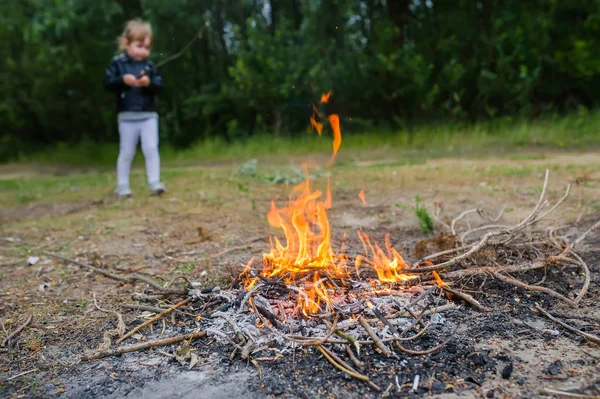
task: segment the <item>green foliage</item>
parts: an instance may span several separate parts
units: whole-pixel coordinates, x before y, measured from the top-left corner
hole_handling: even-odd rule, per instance
[[[0,3],[0,90],[6,94],[0,101],[0,160],[17,159],[56,145],[59,151],[84,148],[83,163],[92,155],[96,164],[115,157],[113,151],[105,151],[101,143],[117,142],[114,96],[102,89],[104,70],[116,50],[115,39],[127,19],[141,15],[152,22],[156,37],[151,58],[158,62],[175,53],[208,21],[211,26],[183,57],[162,67],[166,87],[159,99],[161,142],[175,148],[204,148],[212,157],[235,143],[242,152],[257,136],[285,140],[306,137],[313,103],[327,90],[334,90],[330,104],[318,104],[322,113],[339,113],[345,137],[357,132],[393,131],[403,135],[402,145],[428,142],[420,137],[423,121],[451,123],[461,129],[466,122],[541,117],[551,117],[569,110],[583,114],[597,106],[600,87],[600,4],[597,0],[465,1],[406,1],[404,7],[388,7],[384,0],[358,1],[311,0],[301,1],[268,0],[236,2],[216,0],[136,1],[114,0],[6,0]],[[548,140],[543,132],[522,129],[522,146]],[[503,141],[504,129],[482,132]],[[430,129],[428,139],[446,133],[437,129]],[[554,146],[572,145],[562,137]]]
[[[411,205],[396,203],[395,206],[400,209],[405,210],[413,211],[417,217],[420,230],[426,234],[434,230],[434,225],[433,220],[419,195],[416,195],[414,200],[416,204]]]
[[[422,201],[422,200],[418,194],[415,198],[415,202],[414,211],[417,217],[419,222],[419,226],[420,230],[424,233],[428,233],[433,231],[434,227],[433,220]]]
[[[195,270],[196,266],[194,263],[190,263],[186,264],[178,266],[178,269],[183,271],[189,273],[193,272]]]

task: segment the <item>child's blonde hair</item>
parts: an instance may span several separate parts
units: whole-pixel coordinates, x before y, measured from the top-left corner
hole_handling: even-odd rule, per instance
[[[153,39],[153,34],[152,29],[150,23],[138,18],[126,22],[124,29],[121,35],[117,38],[118,46],[119,51],[124,51],[126,44],[136,40],[144,41],[148,36],[152,45]]]

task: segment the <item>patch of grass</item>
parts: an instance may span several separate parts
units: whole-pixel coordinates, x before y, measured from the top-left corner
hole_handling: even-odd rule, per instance
[[[193,272],[195,270],[196,266],[194,263],[189,263],[187,264],[186,264],[178,266],[178,269],[189,273]]]
[[[426,234],[434,230],[434,226],[433,219],[427,210],[420,196],[416,194],[415,199],[415,205],[409,205],[397,203],[394,206],[400,209],[413,211],[417,217],[420,230]]]
[[[536,120],[506,118],[480,123],[430,123],[414,126],[412,130],[355,132],[342,128],[344,151],[358,153],[366,149],[391,148],[400,150],[403,157],[408,156],[416,160],[443,155],[483,154],[482,149],[499,148],[503,150],[519,148],[587,148],[600,146],[600,111],[581,110],[565,116],[552,115]],[[270,134],[255,135],[251,138],[230,143],[220,138],[205,140],[183,150],[161,145],[161,158],[164,162],[187,164],[219,160],[242,160],[265,156],[282,155],[329,154],[331,150],[331,139],[330,135],[300,134],[293,137],[284,135],[276,137]],[[36,162],[44,164],[64,164],[72,166],[101,165],[106,168],[112,168],[118,156],[118,144],[84,142],[76,145],[61,144],[20,158],[22,162]],[[519,154],[513,159],[543,159],[543,155]],[[138,150],[133,164],[143,165],[143,155]]]
[[[420,230],[424,233],[428,233],[432,231],[434,227],[433,220],[431,216],[424,205],[419,195],[415,196],[415,205],[414,210],[419,222],[419,226]]]

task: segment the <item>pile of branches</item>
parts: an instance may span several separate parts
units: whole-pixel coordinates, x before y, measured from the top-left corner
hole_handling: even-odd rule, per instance
[[[439,334],[440,327],[451,325],[439,313],[457,308],[456,304],[447,302],[438,286],[417,286],[396,295],[373,296],[370,300],[370,307],[364,307],[347,317],[341,314],[323,314],[312,317],[305,317],[293,310],[293,301],[285,297],[286,291],[274,284],[262,283],[247,293],[244,288],[221,290],[217,287],[206,289],[189,289],[186,298],[163,310],[148,305],[130,304],[125,307],[143,310],[154,310],[158,314],[126,333],[121,314],[115,311],[119,327],[106,333],[104,344],[96,350],[82,356],[82,360],[91,360],[152,347],[172,344],[207,337],[214,339],[223,348],[231,350],[230,359],[238,357],[253,364],[262,379],[261,362],[273,361],[286,356],[294,356],[298,349],[312,347],[337,369],[367,384],[377,391],[383,390],[366,374],[365,346],[370,346],[374,351],[387,357],[430,354],[438,350],[455,337],[457,323],[453,331]],[[175,311],[188,320],[187,326],[193,326],[194,331],[187,334],[130,345],[122,345],[111,349],[111,336],[118,335],[117,345],[136,336],[141,331],[156,322],[162,321],[164,334],[165,317]],[[430,331],[432,326],[437,326],[434,341],[441,335],[446,338],[427,348],[422,340]],[[162,353],[180,359],[179,350],[172,354]],[[198,357],[190,357],[189,361],[196,362]]]
[[[587,292],[590,284],[590,269],[576,250],[589,233],[600,225],[599,220],[576,239],[570,242],[556,233],[560,228],[548,227],[544,232],[534,231],[535,227],[562,204],[569,195],[570,186],[567,187],[563,196],[546,210],[549,202],[546,198],[549,173],[547,169],[540,196],[533,210],[523,219],[514,225],[502,225],[498,223],[504,212],[504,208],[497,217],[491,217],[480,209],[473,209],[462,212],[448,224],[440,220],[440,206],[433,218],[447,229],[456,243],[455,247],[426,256],[413,264],[410,273],[426,275],[430,273],[441,275],[444,280],[456,280],[461,278],[477,276],[488,276],[507,284],[532,291],[542,292],[556,298],[573,307],[577,307]],[[545,281],[548,268],[562,266],[579,268],[583,272],[584,278],[580,290],[569,297],[542,285]],[[460,232],[457,227],[461,221],[470,214],[477,214],[491,222],[482,226],[473,228],[467,223],[468,229]],[[544,269],[544,277],[536,284],[527,284],[521,278],[526,272],[540,269]],[[471,238],[485,232],[479,239]]]
[[[549,228],[542,232],[535,231],[534,227],[562,204],[569,194],[569,187],[556,203],[547,208],[546,192],[548,181],[547,170],[540,197],[532,211],[515,225],[499,225],[503,212],[492,218],[480,209],[464,211],[449,223],[442,222],[438,211],[435,219],[448,229],[453,247],[421,258],[405,271],[421,277],[399,287],[388,286],[384,291],[359,285],[339,289],[336,305],[318,314],[303,315],[297,308],[299,289],[280,280],[263,278],[249,290],[238,284],[241,275],[228,290],[217,287],[201,288],[200,284],[188,281],[181,287],[173,288],[174,280],[165,287],[147,276],[136,274],[123,276],[50,253],[45,254],[75,263],[120,281],[143,281],[154,291],[137,295],[138,303],[122,305],[127,308],[154,312],[155,316],[127,332],[120,313],[103,309],[96,305],[102,311],[113,313],[117,319],[117,328],[106,333],[103,346],[81,357],[83,361],[152,347],[185,342],[209,336],[232,350],[230,358],[239,357],[252,363],[261,375],[260,361],[272,361],[292,353],[298,348],[312,347],[337,369],[380,390],[364,371],[365,362],[361,358],[361,346],[367,345],[385,356],[425,355],[440,349],[455,336],[455,332],[444,332],[445,341],[434,338],[436,345],[427,348],[421,339],[427,335],[440,313],[458,307],[448,299],[459,299],[481,310],[487,310],[476,299],[446,283],[467,277],[484,276],[527,290],[542,292],[558,299],[571,306],[578,306],[588,289],[590,282],[590,269],[575,250],[592,230],[599,226],[599,221],[572,242],[557,234],[558,228]],[[545,276],[535,285],[520,280],[525,272],[558,266],[581,268],[584,278],[580,290],[569,297],[544,286]],[[128,345],[120,345],[126,340],[134,338],[145,328],[162,321],[164,334],[166,315],[185,317],[192,330],[186,334]],[[491,223],[478,227],[459,231],[458,226],[469,214],[478,214]],[[561,322],[538,306],[537,310],[558,323],[592,341],[600,343],[600,338],[580,331]],[[117,346],[111,349],[113,336],[118,336]],[[163,305],[167,301],[173,305]]]

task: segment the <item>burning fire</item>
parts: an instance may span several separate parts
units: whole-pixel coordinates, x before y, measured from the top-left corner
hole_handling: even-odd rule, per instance
[[[282,278],[290,289],[297,291],[297,309],[307,316],[311,313],[318,313],[324,304],[329,311],[334,311],[334,297],[337,290],[362,274],[375,279],[377,283],[392,283],[406,281],[417,277],[406,274],[407,265],[399,254],[390,244],[389,236],[386,236],[385,251],[376,243],[372,243],[367,234],[359,231],[359,237],[365,247],[365,256],[358,256],[353,267],[349,266],[349,259],[342,244],[337,252],[332,246],[330,226],[326,211],[332,206],[329,178],[324,200],[322,190],[311,188],[308,170],[305,164],[305,181],[292,189],[287,206],[278,208],[273,199],[267,216],[270,225],[283,230],[285,241],[281,241],[276,237],[270,237],[271,251],[263,255],[263,265],[262,276],[268,278]],[[331,165],[341,144],[341,132],[338,114],[330,114],[328,120],[333,132],[333,153],[328,165]],[[317,108],[313,106],[313,114],[310,119],[312,126],[321,134],[324,126],[316,120],[316,116],[322,117]],[[244,271],[246,289],[250,290],[257,283],[258,278],[249,278],[250,262]],[[328,102],[331,92],[322,95],[321,102]],[[365,203],[363,190],[361,198]],[[363,265],[368,267],[362,270]]]
[[[367,203],[366,201],[364,189],[361,189],[361,190],[358,195],[359,199],[360,198],[364,205],[367,205]]]

